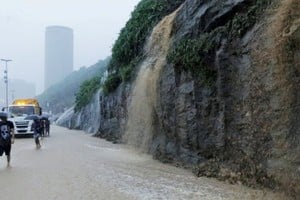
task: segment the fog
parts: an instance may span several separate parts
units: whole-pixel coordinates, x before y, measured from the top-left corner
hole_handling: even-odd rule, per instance
[[[21,79],[36,84],[36,93],[38,94],[42,92],[44,88],[44,55],[45,27],[53,25],[67,26],[73,29],[74,33],[74,70],[78,69],[82,66],[89,66],[95,63],[100,59],[104,59],[111,54],[111,49],[119,34],[121,28],[123,28],[135,6],[140,0],[88,0],[84,1],[80,0],[0,0],[0,58],[11,59],[14,61],[8,63],[8,72],[9,78],[16,79]],[[0,73],[1,83],[3,80],[4,62],[0,62]]]

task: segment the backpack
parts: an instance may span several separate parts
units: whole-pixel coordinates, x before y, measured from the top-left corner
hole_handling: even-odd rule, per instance
[[[39,120],[34,120],[33,127],[34,130],[38,133],[40,133],[41,129],[41,121]]]
[[[9,142],[11,139],[10,129],[9,125],[5,124],[0,124],[0,136],[2,139],[3,140],[6,142]]]

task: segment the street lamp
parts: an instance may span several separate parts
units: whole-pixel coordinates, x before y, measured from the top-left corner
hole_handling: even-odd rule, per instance
[[[6,64],[5,65],[4,77],[4,81],[6,85],[6,107],[8,111],[8,74],[7,63],[13,60],[7,59],[1,59],[2,62],[3,60]]]

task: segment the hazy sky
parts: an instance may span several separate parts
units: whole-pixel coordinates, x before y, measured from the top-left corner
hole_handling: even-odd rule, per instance
[[[74,30],[74,70],[78,69],[82,66],[89,66],[110,55],[113,44],[117,38],[121,28],[123,28],[134,8],[140,0],[44,0],[0,0],[0,58],[8,58],[14,60],[8,64],[10,78],[15,78],[22,79],[36,83],[37,92],[40,93],[44,87],[44,52],[45,26],[54,25],[68,26]],[[3,82],[3,76],[4,62],[0,62],[0,78]]]

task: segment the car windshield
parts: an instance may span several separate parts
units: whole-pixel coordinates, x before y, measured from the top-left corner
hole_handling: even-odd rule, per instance
[[[12,106],[10,107],[9,108],[9,113],[11,113],[11,115],[15,117],[18,116],[22,116],[26,115],[25,116],[34,114],[34,107],[32,106]]]

